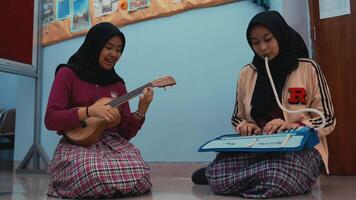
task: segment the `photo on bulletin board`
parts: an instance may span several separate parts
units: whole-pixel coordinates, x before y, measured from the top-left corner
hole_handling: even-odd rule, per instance
[[[54,18],[54,5],[53,0],[44,0],[43,5],[43,9],[42,22],[43,24],[47,24],[53,22]]]
[[[59,20],[65,19],[69,17],[70,17],[70,0],[57,0],[56,13],[56,19]]]
[[[95,17],[99,17],[113,13],[117,11],[118,10],[119,0],[94,0],[94,15]]]
[[[75,32],[80,31],[84,29],[89,29],[90,27],[90,22],[89,5],[89,1],[87,0],[73,0],[73,6],[72,4],[73,9],[73,13],[71,21],[71,32]]]
[[[135,11],[139,9],[149,7],[151,2],[149,1],[151,0],[128,0],[128,11]]]

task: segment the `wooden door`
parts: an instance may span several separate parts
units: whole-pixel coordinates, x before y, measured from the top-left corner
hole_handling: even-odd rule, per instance
[[[309,7],[311,23],[311,33],[313,49],[313,58],[320,64],[321,68],[325,75],[329,85],[336,115],[337,122],[335,131],[327,137],[330,155],[329,165],[331,174],[346,175],[356,175],[356,0],[350,0],[351,8],[351,14],[332,18],[320,19],[319,14],[319,0],[309,0]]]

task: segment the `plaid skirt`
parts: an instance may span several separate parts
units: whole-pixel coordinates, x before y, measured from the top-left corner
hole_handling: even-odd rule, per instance
[[[105,132],[97,142],[89,147],[84,147],[72,144],[65,136],[61,139],[55,151],[53,159],[47,170],[50,176],[48,191],[49,196],[60,198],[105,198],[116,197],[126,195],[136,195],[144,193],[150,190],[152,186],[149,174],[149,168],[142,158],[138,149],[132,144],[118,134],[113,132]]]
[[[235,195],[247,198],[269,198],[283,196],[287,196],[305,193],[311,191],[311,186],[315,183],[317,178],[320,174],[323,166],[323,162],[320,153],[315,149],[308,149],[299,152],[279,153],[219,153],[214,161],[210,163],[207,169],[206,174],[209,184],[214,193],[224,195]]]

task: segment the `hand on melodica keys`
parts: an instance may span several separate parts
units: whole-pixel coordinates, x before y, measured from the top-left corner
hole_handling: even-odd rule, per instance
[[[261,127],[260,129],[256,124],[252,123],[246,123],[241,126],[237,126],[235,129],[237,133],[238,133],[242,136],[258,135],[262,133]]]
[[[274,119],[267,123],[263,129],[263,134],[271,134],[284,131],[290,129],[296,128],[301,126],[301,124],[296,122],[287,122],[279,118],[278,119]]]

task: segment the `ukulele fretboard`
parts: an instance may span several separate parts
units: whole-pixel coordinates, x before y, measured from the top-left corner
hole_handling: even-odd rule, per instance
[[[145,88],[147,87],[151,87],[153,86],[151,82],[148,83],[126,94],[119,97],[108,103],[110,105],[113,107],[116,107],[121,105],[126,102],[142,93]]]

